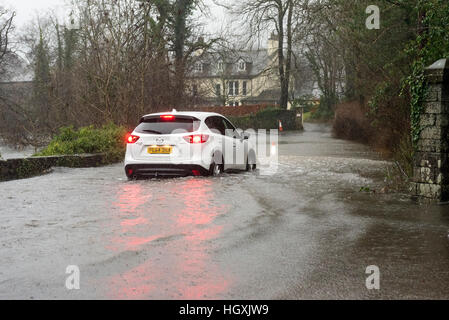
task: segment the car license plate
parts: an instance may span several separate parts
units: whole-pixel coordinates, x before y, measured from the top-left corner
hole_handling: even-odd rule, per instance
[[[169,146],[153,146],[148,148],[148,153],[151,154],[171,154],[173,149],[173,147]]]

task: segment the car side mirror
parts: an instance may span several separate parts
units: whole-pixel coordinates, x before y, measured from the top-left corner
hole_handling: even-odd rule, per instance
[[[243,140],[243,130],[239,129],[235,129],[234,131],[233,129],[233,138],[236,139]]]

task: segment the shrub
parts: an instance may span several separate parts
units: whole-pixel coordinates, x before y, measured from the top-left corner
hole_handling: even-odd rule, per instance
[[[34,155],[37,156],[68,155],[91,153],[105,153],[112,159],[119,159],[123,157],[125,149],[124,138],[126,132],[125,128],[111,123],[100,128],[96,128],[93,126],[83,127],[77,130],[71,126],[61,128],[59,134],[55,136],[48,146],[40,152]]]
[[[343,103],[338,105],[335,113],[335,117],[333,125],[333,129],[334,135],[338,138],[352,140],[367,144],[371,144],[376,133],[370,123],[365,112],[358,102],[351,102],[347,103]]]
[[[229,119],[236,127],[244,130],[249,129],[278,129],[278,121],[281,120],[284,130],[297,130],[298,128],[296,121],[296,110],[287,110],[281,109],[267,108],[267,109],[260,111],[257,113],[252,115],[241,117],[229,117]]]

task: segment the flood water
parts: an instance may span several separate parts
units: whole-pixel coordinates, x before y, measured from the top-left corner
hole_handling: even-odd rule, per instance
[[[18,149],[14,148],[11,147],[6,145],[0,140],[0,160],[1,158],[5,159],[22,158],[28,157],[33,155],[37,151],[32,147],[30,147],[30,146]]]
[[[317,299],[383,299],[449,298],[449,206],[419,205],[406,195],[360,192],[361,187],[379,191],[383,186],[388,164],[365,146],[332,138],[327,125],[307,124],[304,133],[286,133],[280,136],[279,165],[275,174],[253,173],[226,174],[218,178],[193,177],[174,179],[127,181],[121,165],[84,169],[56,168],[53,173],[35,178],[0,183],[0,298],[49,299]],[[80,290],[67,290],[65,286],[67,265],[78,265],[81,274]],[[380,290],[366,290],[366,268],[371,265],[379,266],[380,274]]]

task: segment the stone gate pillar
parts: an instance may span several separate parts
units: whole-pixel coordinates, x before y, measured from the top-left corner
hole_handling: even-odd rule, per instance
[[[444,202],[449,201],[449,59],[441,59],[426,69],[425,73],[428,86],[428,94],[424,102],[424,110],[420,117],[420,124],[421,130],[414,160],[414,174],[412,188],[413,193],[420,198],[425,198]]]

